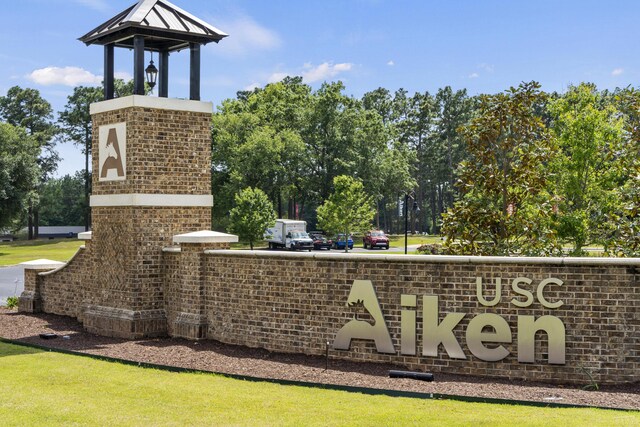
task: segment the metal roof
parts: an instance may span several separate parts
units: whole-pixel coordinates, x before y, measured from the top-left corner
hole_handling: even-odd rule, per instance
[[[104,45],[113,43],[119,47],[132,48],[134,35],[141,35],[145,36],[145,50],[165,50],[172,51],[186,48],[190,42],[205,44],[212,41],[217,42],[228,35],[224,32],[212,26],[165,0],[140,0],[140,1],[78,39],[88,45],[95,44]]]

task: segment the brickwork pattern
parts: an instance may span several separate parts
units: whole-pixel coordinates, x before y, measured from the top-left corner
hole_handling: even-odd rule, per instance
[[[55,314],[79,318],[82,318],[82,307],[85,303],[84,299],[88,292],[88,288],[92,282],[93,263],[93,259],[91,255],[91,245],[88,241],[68,263],[66,267],[61,270],[51,274],[40,274],[37,279],[41,290],[42,302],[42,311]]]
[[[204,251],[208,249],[229,249],[229,243],[199,243],[195,244],[181,243],[179,252],[172,252],[164,253],[164,266],[165,304],[168,322],[168,331],[170,336],[191,339],[206,339],[207,331],[206,296],[206,285],[204,271],[204,264],[206,257]]]
[[[354,279],[372,280],[397,353],[391,356],[377,353],[373,341],[353,340],[349,351],[331,350],[331,357],[351,360],[387,362],[418,370],[567,383],[589,383],[587,372],[599,383],[632,382],[640,380],[640,320],[640,288],[637,281],[638,273],[635,267],[613,266],[564,266],[515,264],[483,264],[369,261],[342,259],[325,260],[310,257],[207,255],[205,271],[208,328],[207,337],[228,343],[263,348],[274,351],[323,355],[327,341],[332,343],[338,330],[354,316],[345,304]],[[549,365],[546,334],[539,332],[536,337],[535,363],[519,363],[517,359],[517,315],[553,315],[562,320],[566,329],[566,365]],[[438,295],[440,321],[450,312],[467,313],[453,331],[466,354],[467,360],[451,359],[440,345],[438,357],[421,357],[423,330],[422,326],[421,299],[422,295]],[[481,313],[495,313],[507,320],[512,332],[512,344],[503,344],[511,353],[504,359],[495,363],[478,360],[466,347],[465,330],[471,318]],[[533,292],[540,281],[553,277],[564,281],[564,286],[549,286],[544,296],[550,301],[564,300],[564,305],[558,309],[546,309],[537,300],[528,308],[519,308],[509,303],[513,297],[522,302],[523,296],[512,293],[511,281],[518,277],[526,277],[534,281],[528,289]],[[418,295],[417,324],[417,356],[400,356],[400,294]],[[495,292],[495,278],[500,277],[503,281],[501,302],[493,307],[482,306],[476,298],[476,277],[483,278],[485,299],[492,299]]]
[[[150,108],[132,107],[93,115],[93,128],[97,130],[100,126],[123,122],[127,123],[127,144],[126,181],[99,181],[99,172],[92,175],[92,195],[101,195],[135,193],[158,194],[178,194],[207,195],[211,194],[210,162],[211,162],[210,131],[211,114]],[[92,149],[92,170],[98,171],[99,147],[98,138],[100,134],[96,130],[93,134]]]

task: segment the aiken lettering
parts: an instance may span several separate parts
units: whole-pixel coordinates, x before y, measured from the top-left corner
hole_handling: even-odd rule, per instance
[[[352,339],[374,340],[378,352],[396,354],[395,349],[383,314],[380,307],[372,282],[368,280],[354,280],[346,305],[350,307],[362,306],[373,319],[373,323],[358,319],[357,315],[340,329],[336,336],[332,347],[337,350],[349,350]],[[465,317],[466,313],[449,313],[440,321],[438,296],[424,295],[422,299],[423,336],[422,345],[422,356],[437,357],[440,344],[450,357],[456,359],[468,359],[453,331]],[[559,318],[549,315],[542,316],[537,319],[530,315],[517,315],[517,349],[518,361],[524,363],[535,363],[535,339],[537,331],[544,331],[548,338],[548,364],[565,364],[565,326]],[[465,333],[466,344],[471,354],[482,360],[492,362],[502,360],[511,353],[502,344],[512,344],[512,329],[504,318],[494,313],[484,313],[475,316],[469,321]],[[416,355],[417,344],[416,337],[418,296],[414,295],[401,295],[400,354],[405,355]],[[534,303],[533,293],[521,287],[533,283],[530,279],[521,277],[513,280],[512,289],[515,294],[527,298],[524,302],[515,298],[510,301],[517,308],[527,307]],[[549,302],[544,296],[545,288],[549,285],[562,286],[562,281],[552,278],[543,280],[537,287],[536,296],[542,306],[549,309],[558,308],[563,305],[563,301]],[[492,301],[485,300],[482,291],[482,278],[476,278],[476,297],[483,306],[495,306],[501,301],[501,279],[496,279],[496,290]],[[501,345],[488,347],[488,343]]]

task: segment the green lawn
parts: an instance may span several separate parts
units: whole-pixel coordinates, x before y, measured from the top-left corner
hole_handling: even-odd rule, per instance
[[[0,243],[0,266],[5,266],[18,264],[22,262],[38,259],[47,259],[66,262],[76,253],[78,249],[84,242],[74,238],[61,238],[57,239],[48,239],[27,241],[27,240]]]
[[[425,235],[413,235],[409,234],[407,237],[407,244],[410,245],[435,244],[439,244],[443,243],[441,236],[437,235],[423,236]],[[405,235],[390,235],[390,245],[398,247],[404,247]]]
[[[406,425],[476,425],[497,426],[517,424],[523,426],[550,425],[603,426],[640,424],[640,413],[591,409],[558,409],[376,396],[353,393],[230,379],[211,374],[177,373],[125,365],[0,343],[0,417],[3,426],[22,425],[229,425],[355,426]]]

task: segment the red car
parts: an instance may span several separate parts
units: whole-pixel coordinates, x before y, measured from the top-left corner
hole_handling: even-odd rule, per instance
[[[383,231],[377,230],[373,230],[366,233],[363,237],[363,245],[365,249],[369,248],[371,249],[376,248],[380,248],[389,249],[389,238],[385,235]]]
[[[309,232],[309,235],[313,241],[313,245],[315,250],[320,250],[324,249],[331,250],[333,245],[333,241],[328,239],[319,232],[315,232],[311,231],[313,232]]]

